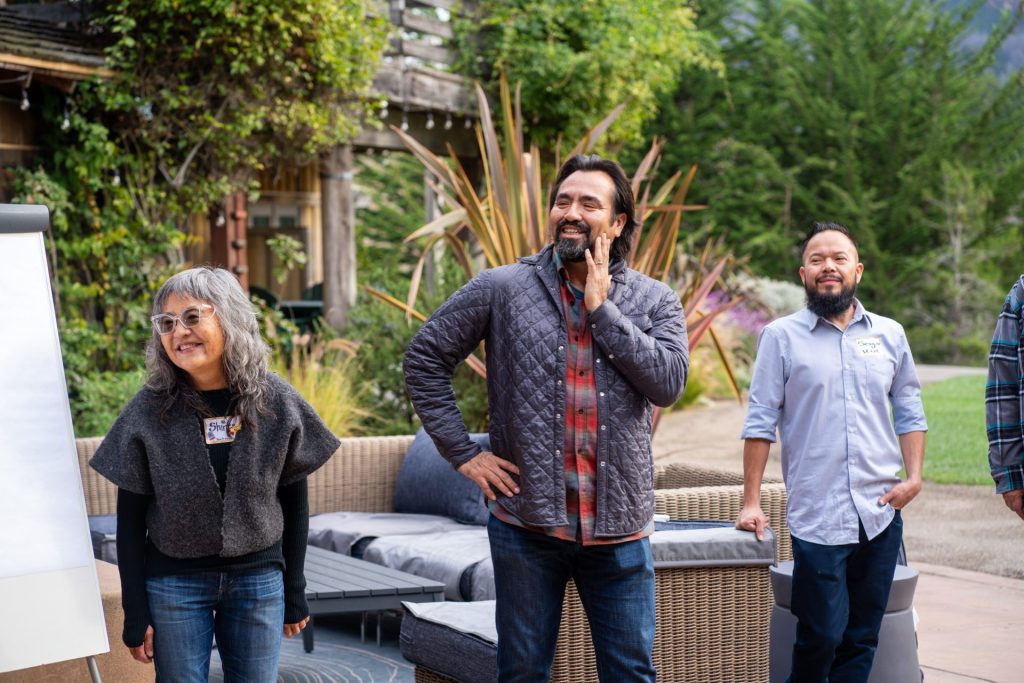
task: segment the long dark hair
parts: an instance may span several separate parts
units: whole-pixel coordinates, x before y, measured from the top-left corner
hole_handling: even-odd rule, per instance
[[[612,259],[618,257],[628,262],[640,223],[635,217],[635,201],[631,185],[622,167],[612,160],[604,159],[597,155],[574,155],[565,162],[560,169],[549,197],[549,214],[553,206],[561,185],[568,176],[577,171],[589,172],[594,171],[605,173],[613,182],[615,188],[614,207],[615,215],[624,214],[626,218],[623,228],[618,237],[613,240],[610,250]]]

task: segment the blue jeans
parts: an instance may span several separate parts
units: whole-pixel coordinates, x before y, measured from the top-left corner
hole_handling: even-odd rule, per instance
[[[652,656],[655,628],[655,588],[653,562],[648,539],[606,545],[590,546],[561,540],[501,522],[492,516],[488,528],[496,591],[496,624],[498,635],[498,679],[500,683],[548,683],[554,655],[566,584],[570,578],[575,581],[591,630],[599,679],[608,683],[653,682],[656,676]]]
[[[206,572],[148,578],[146,583],[154,636],[154,661],[158,683],[204,683],[208,681],[212,643],[215,636],[223,666],[225,683],[276,683],[284,618],[284,593],[282,572],[277,568],[237,574]]]
[[[793,538],[794,566],[792,584],[792,612],[798,619],[790,683],[864,683],[868,680],[878,642],[878,636],[892,584],[898,554],[902,541],[902,519],[898,510],[894,519],[885,531],[868,542],[862,525],[858,543],[835,546],[822,545]]]

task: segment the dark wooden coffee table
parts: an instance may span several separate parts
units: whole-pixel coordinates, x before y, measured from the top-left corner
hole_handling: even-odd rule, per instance
[[[362,635],[365,641],[366,613],[400,608],[403,601],[420,602],[444,601],[444,584],[309,545],[305,561],[306,595],[310,610],[310,622],[302,633],[305,652],[312,652],[314,643],[313,623],[317,615],[354,612],[363,612]],[[378,615],[377,626],[377,644],[381,641],[380,620]]]

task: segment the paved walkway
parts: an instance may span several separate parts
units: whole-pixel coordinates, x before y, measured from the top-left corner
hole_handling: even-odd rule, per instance
[[[1024,680],[1024,526],[988,487],[926,484],[924,491],[905,511],[905,539],[910,564],[921,573],[914,598],[918,617],[919,658],[927,683],[1019,683]],[[663,418],[654,438],[655,459],[659,464],[682,461],[742,472],[742,443],[739,436],[746,409],[735,401],[719,401],[711,405],[669,414]],[[985,372],[981,369],[944,366],[919,366],[919,375],[925,383],[960,375]],[[781,477],[777,448],[773,446],[767,472]]]

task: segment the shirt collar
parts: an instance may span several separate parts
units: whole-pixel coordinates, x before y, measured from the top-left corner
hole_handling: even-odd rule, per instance
[[[564,268],[562,261],[559,254],[558,254],[557,250],[552,249],[552,258],[556,271],[562,273]]]
[[[582,292],[571,281],[560,257],[556,250],[552,250],[552,259],[556,270],[559,274],[564,285],[568,287],[571,292],[579,299]]]
[[[854,301],[855,310],[848,327],[862,320],[870,327],[872,326],[871,314],[866,311],[859,299],[855,298]],[[825,320],[818,316],[805,306],[802,311],[804,319],[809,331],[813,331],[818,324]]]

